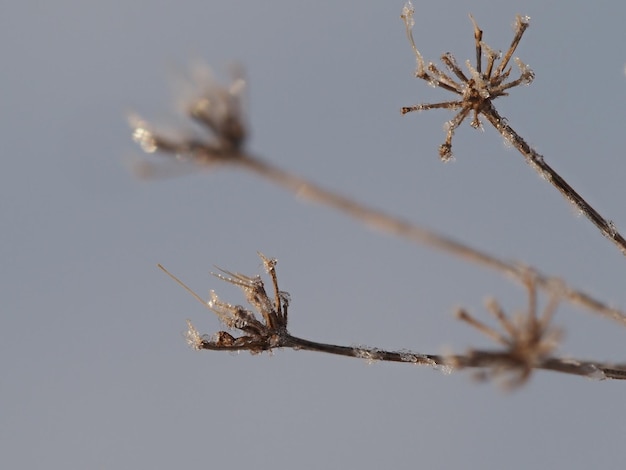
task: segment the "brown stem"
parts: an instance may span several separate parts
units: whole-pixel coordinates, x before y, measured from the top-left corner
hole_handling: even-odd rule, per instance
[[[239,154],[228,159],[228,163],[236,164],[261,176],[276,184],[285,188],[297,196],[338,210],[363,223],[395,236],[404,238],[414,243],[423,244],[462,258],[469,262],[487,267],[523,283],[527,276],[528,269],[515,262],[505,261],[452,239],[365,205],[316,185],[301,177],[291,174],[256,157],[246,154]],[[598,313],[626,326],[626,316],[621,310],[609,306],[585,293],[566,286],[562,286],[563,297],[573,304]],[[553,279],[535,270],[536,284],[545,290],[550,290],[553,285]]]
[[[599,229],[602,234],[616,245],[622,254],[626,256],[626,240],[617,230],[615,226],[611,221],[606,219],[597,211],[580,195],[550,166],[544,160],[543,156],[530,147],[526,142],[499,114],[493,105],[489,104],[489,108],[482,110],[483,114],[505,139],[510,142],[525,158],[528,164],[535,169],[539,175],[543,177],[559,190],[566,200],[573,204]]]
[[[297,337],[286,333],[282,337],[276,346],[265,344],[254,344],[250,347],[216,345],[208,341],[203,341],[198,349],[236,351],[250,349],[254,352],[282,348],[289,348],[295,350],[304,350],[373,361],[393,362],[431,366],[451,371],[455,369],[472,368],[508,368],[513,371],[519,365],[515,358],[506,352],[486,351],[473,351],[466,355],[444,355],[422,354],[410,351],[389,351],[380,349],[357,346],[343,346],[317,342]],[[603,379],[626,380],[626,364],[609,364],[553,357],[549,357],[538,362],[533,368],[592,378]]]

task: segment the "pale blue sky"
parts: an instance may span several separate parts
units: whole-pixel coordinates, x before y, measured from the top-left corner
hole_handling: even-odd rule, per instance
[[[139,155],[124,118],[131,109],[156,122],[168,123],[174,106],[170,80],[198,58],[224,72],[233,60],[245,65],[250,83],[250,148],[272,162],[342,192],[506,258],[522,260],[618,306],[626,307],[626,260],[489,128],[482,134],[465,125],[455,135],[456,162],[443,165],[436,156],[449,113],[436,111],[401,117],[400,106],[450,98],[412,77],[414,61],[399,18],[402,1],[318,2],[185,1],[7,2],[0,8],[2,170],[0,174],[1,259],[0,378],[0,451],[4,468],[90,469],[251,468],[360,468],[623,468],[621,450],[626,434],[625,384],[538,373],[526,388],[508,396],[492,385],[475,384],[465,372],[451,375],[405,365],[374,364],[304,352],[283,351],[259,356],[193,352],[180,335],[189,317],[202,332],[217,331],[219,322],[155,267],[161,262],[203,296],[212,288],[234,303],[244,301],[233,289],[209,275],[214,265],[250,274],[261,271],[257,250],[279,259],[279,282],[292,295],[291,332],[315,340],[435,353],[491,345],[451,316],[459,304],[486,320],[481,301],[491,294],[510,311],[524,307],[524,293],[494,274],[448,256],[366,229],[328,209],[301,202],[263,181],[230,170],[144,182],[132,178],[124,163]],[[620,228],[626,230],[624,161],[626,6],[617,2],[463,1],[416,2],[416,40],[427,60],[450,50],[460,62],[474,56],[471,11],[494,48],[507,48],[516,12],[531,16],[531,26],[516,54],[535,70],[536,82],[495,103],[503,116],[565,177]],[[579,358],[624,361],[624,328],[564,305],[555,320],[567,332],[561,353]]]

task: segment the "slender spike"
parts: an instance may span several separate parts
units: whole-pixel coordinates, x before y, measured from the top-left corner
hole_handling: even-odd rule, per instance
[[[454,57],[449,53],[445,53],[447,54],[442,55],[441,60],[463,83],[467,83],[469,81],[467,77],[460,68],[457,63]]]
[[[474,28],[474,32],[476,52],[476,70],[480,73],[482,73],[482,40],[483,32],[478,26],[472,14],[469,14],[470,20],[472,21]]]
[[[409,0],[404,7],[401,17],[405,25],[406,34],[415,56],[417,64],[416,77],[423,78],[426,76],[424,60],[421,54],[417,48],[413,37],[412,30],[415,23],[413,16],[415,11],[411,2]]]
[[[459,309],[456,313],[456,318],[467,323],[477,329],[484,334],[499,343],[505,346],[509,345],[508,339],[490,327],[479,321],[472,316],[464,309]]]
[[[438,69],[435,64],[429,62],[428,69],[434,76],[437,81],[437,86],[445,89],[459,95],[463,95],[463,89],[462,85],[456,82],[450,77],[443,72]]]
[[[510,337],[514,337],[516,334],[516,330],[514,325],[510,321],[497,301],[492,298],[487,301],[485,305],[488,312],[492,314],[496,318],[500,324]]]
[[[514,37],[509,48],[496,70],[495,76],[499,76],[503,72],[507,66],[517,47],[525,31],[529,26],[530,17],[522,17],[521,15],[517,15],[516,18],[515,29],[516,29]]]
[[[434,109],[447,109],[454,110],[459,108],[463,106],[463,102],[459,101],[449,101],[451,102],[446,102],[430,104],[422,104],[406,107],[401,108],[401,113],[406,114],[410,112],[420,111]]]
[[[203,305],[208,308],[208,302],[203,299],[190,288],[179,279],[171,273],[163,266],[161,264],[157,264],[157,266],[182,287],[189,293],[199,302]]]

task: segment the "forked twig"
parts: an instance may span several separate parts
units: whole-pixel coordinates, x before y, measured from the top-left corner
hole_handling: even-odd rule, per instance
[[[538,153],[508,124],[507,120],[499,115],[492,101],[501,96],[507,96],[509,89],[522,85],[529,85],[534,79],[534,72],[517,58],[513,59],[520,70],[520,75],[517,79],[508,81],[512,68],[507,68],[524,33],[529,25],[529,18],[518,15],[516,19],[514,37],[506,53],[496,66],[496,61],[501,56],[482,41],[483,33],[472,16],[470,18],[473,24],[476,52],[476,62],[474,67],[468,60],[466,64],[469,71],[469,78],[460,70],[453,56],[447,52],[441,57],[442,63],[458,78],[458,82],[438,70],[434,64],[424,65],[424,60],[415,43],[412,32],[414,24],[414,9],[410,1],[404,7],[401,17],[404,21],[408,39],[418,63],[415,76],[435,86],[459,95],[459,100],[430,104],[420,104],[401,108],[402,114],[417,111],[436,109],[447,109],[459,112],[448,122],[446,139],[439,149],[441,160],[446,161],[452,160],[452,140],[454,132],[472,111],[474,117],[470,125],[475,128],[483,127],[478,115],[483,115],[507,141],[511,143],[525,158],[527,163],[541,176],[549,182],[571,203],[595,225],[605,237],[612,241],[625,256],[626,254],[626,240],[619,232],[613,222],[605,218],[596,210],[551,167],[544,160],[543,156]],[[482,54],[484,49],[487,60],[485,71],[483,73]]]

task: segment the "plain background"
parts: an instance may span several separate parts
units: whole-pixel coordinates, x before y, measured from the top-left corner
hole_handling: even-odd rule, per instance
[[[316,2],[272,1],[111,1],[4,2],[0,8],[0,149],[1,285],[0,350],[0,460],[4,469],[325,468],[623,468],[626,416],[623,384],[538,372],[524,389],[507,395],[493,384],[476,384],[469,373],[450,374],[407,365],[377,364],[304,352],[284,351],[256,356],[191,351],[182,337],[187,317],[204,333],[220,329],[216,318],[155,267],[161,262],[203,296],[213,288],[228,302],[244,302],[237,291],[208,274],[218,266],[252,275],[262,270],[256,251],[278,258],[279,282],[292,296],[290,331],[296,335],[322,341],[434,353],[493,345],[451,316],[459,304],[489,322],[481,303],[493,295],[511,312],[525,307],[524,292],[491,272],[445,255],[368,229],[330,210],[303,202],[253,176],[226,169],[146,182],[135,179],[126,167],[131,158],[144,158],[131,140],[125,116],[132,110],[161,125],[189,126],[174,114],[177,93],[171,93],[172,77],[183,75],[194,60],[206,60],[222,77],[233,60],[245,66],[249,80],[250,149],[274,163],[336,190],[505,258],[529,263],[617,306],[626,307],[625,258],[489,128],[477,133],[465,123],[454,138],[455,162],[442,165],[436,153],[451,114],[441,110],[401,117],[400,106],[451,99],[450,95],[413,78],[414,60],[400,20],[402,1]],[[536,71],[536,81],[495,102],[502,115],[569,181],[621,230],[626,230],[624,161],[626,6],[618,2],[466,1],[416,2],[415,38],[425,57],[434,61],[448,50],[462,63],[474,54],[470,11],[485,31],[485,40],[498,50],[509,47],[515,13],[530,15],[532,24],[516,54]],[[624,328],[565,305],[554,319],[567,332],[560,353],[586,359],[624,361]],[[168,168],[165,156],[144,157]]]

